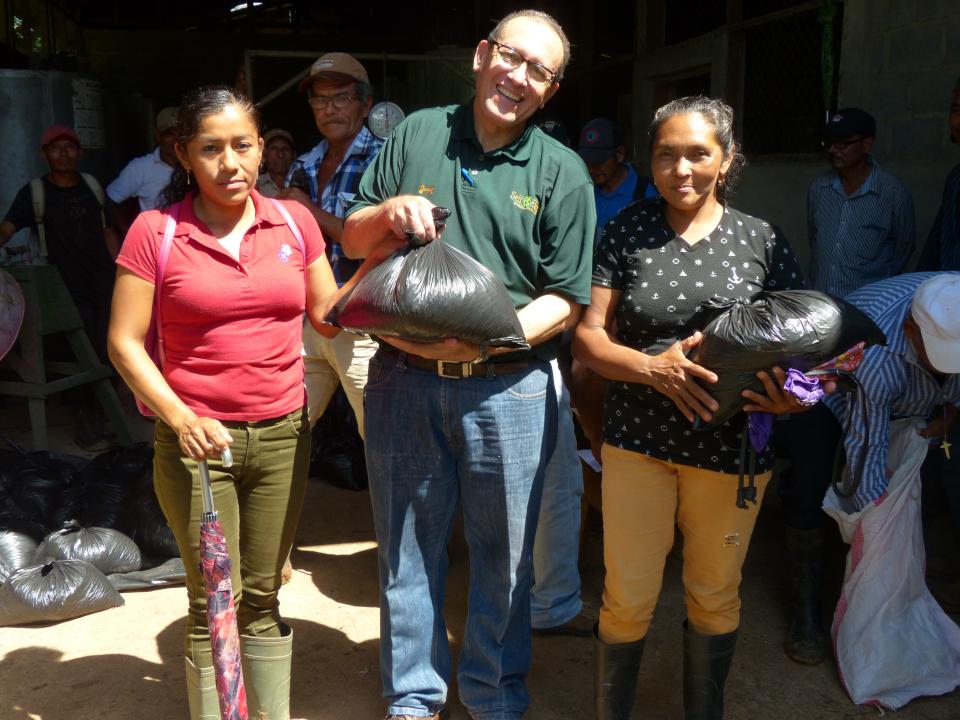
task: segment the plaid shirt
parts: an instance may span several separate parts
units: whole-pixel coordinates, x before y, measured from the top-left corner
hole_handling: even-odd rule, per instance
[[[318,189],[317,176],[320,165],[328,150],[330,144],[324,139],[310,151],[299,157],[291,164],[284,185],[289,188],[292,176],[299,169],[304,170],[309,178],[311,199],[323,210],[343,219],[358,188],[361,176],[385,142],[374,135],[364,126],[354,139],[343,160],[330,179],[318,200]],[[330,260],[337,282],[341,285],[351,277],[360,263],[345,257],[339,244],[328,240],[327,246],[330,250]]]

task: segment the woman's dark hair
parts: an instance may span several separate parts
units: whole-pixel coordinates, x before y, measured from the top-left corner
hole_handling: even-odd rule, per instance
[[[714,127],[715,138],[722,150],[725,159],[730,158],[731,162],[726,173],[718,179],[716,187],[717,200],[724,204],[731,194],[741,171],[747,160],[740,151],[734,136],[733,127],[734,116],[732,108],[720,99],[701,96],[690,96],[674,100],[662,106],[656,111],[648,131],[649,149],[651,153],[660,128],[665,121],[676,116],[695,113],[699,114]]]
[[[224,85],[212,85],[199,88],[187,94],[182,98],[174,127],[177,145],[182,149],[199,134],[201,123],[206,117],[220,113],[230,106],[235,106],[245,112],[259,132],[260,115],[255,105],[247,96],[231,87]],[[179,162],[174,166],[170,181],[161,194],[160,206],[166,208],[182,200],[191,189],[187,172]]]

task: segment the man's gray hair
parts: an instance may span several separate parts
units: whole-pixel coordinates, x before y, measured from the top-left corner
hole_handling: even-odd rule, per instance
[[[489,35],[489,39],[496,41],[500,40],[507,24],[516,18],[526,18],[544,24],[556,33],[561,42],[563,53],[560,67],[555,69],[557,82],[561,79],[571,57],[571,48],[570,43],[560,24],[550,15],[542,11],[529,9],[512,12],[500,20]]]

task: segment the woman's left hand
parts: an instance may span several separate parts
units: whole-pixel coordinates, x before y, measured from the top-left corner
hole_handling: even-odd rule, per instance
[[[779,366],[773,366],[770,373],[759,371],[757,377],[763,385],[766,395],[749,390],[744,390],[741,395],[751,402],[742,408],[747,412],[768,412],[774,414],[798,413],[808,411],[812,406],[802,405],[795,396],[784,391],[783,387],[786,380],[786,374]],[[835,383],[829,382],[824,385],[824,390],[829,394],[835,390]]]

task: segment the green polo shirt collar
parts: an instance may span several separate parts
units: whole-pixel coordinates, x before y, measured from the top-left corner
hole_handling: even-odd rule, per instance
[[[518,161],[528,161],[531,156],[531,144],[528,140],[534,129],[532,124],[527,124],[522,133],[512,142],[504,146],[488,152],[483,151],[476,134],[473,111],[476,98],[474,97],[471,101],[458,107],[454,113],[451,131],[451,139],[471,141],[480,153],[492,158],[501,156]]]

